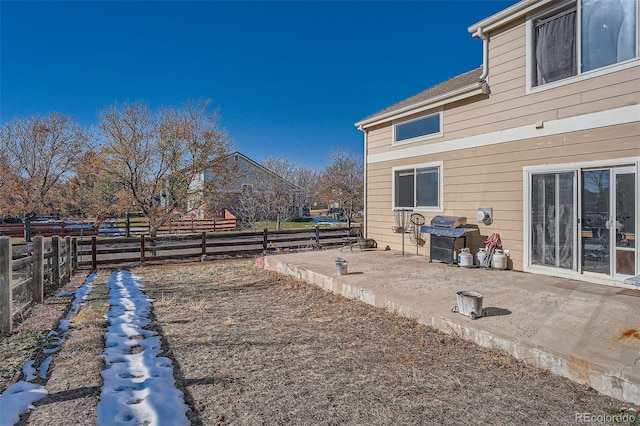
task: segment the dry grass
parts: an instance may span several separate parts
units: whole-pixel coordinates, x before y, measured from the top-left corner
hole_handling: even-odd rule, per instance
[[[496,351],[487,350],[369,306],[336,296],[287,277],[254,268],[252,260],[228,260],[211,262],[154,266],[134,270],[143,280],[145,293],[155,299],[152,327],[162,334],[164,354],[174,360],[174,376],[190,407],[189,418],[196,425],[237,424],[377,424],[574,424],[576,413],[602,414],[604,409],[621,407],[621,403],[570,381],[530,367]],[[106,290],[102,284],[109,278],[106,270],[95,280],[97,284],[61,352],[57,354],[47,387],[57,397],[41,403],[24,424],[93,424],[99,391],[104,325],[102,316],[106,310]]]
[[[193,424],[503,424],[572,424],[577,412],[603,413],[603,407],[620,407],[619,402],[569,381],[525,365],[499,352],[484,349],[361,303],[347,300],[284,276],[253,268],[250,260],[194,264],[182,267],[164,266],[138,270],[144,279],[146,293],[154,299],[155,327],[163,334],[167,355],[174,360],[177,380],[193,410],[190,414]]]

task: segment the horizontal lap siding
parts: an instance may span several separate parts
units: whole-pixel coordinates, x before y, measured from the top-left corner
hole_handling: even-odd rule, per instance
[[[523,265],[523,167],[532,166],[605,160],[640,156],[640,122],[626,124],[564,134],[496,144],[487,136],[487,146],[456,150],[437,154],[416,156],[367,165],[367,231],[369,237],[376,239],[379,247],[389,246],[396,250],[401,248],[401,235],[393,233],[394,217],[392,209],[392,168],[436,161],[443,161],[444,209],[442,213],[421,212],[429,222],[435,214],[466,216],[470,224],[476,224],[475,215],[477,207],[493,207],[495,221],[489,226],[478,223],[482,237],[469,240],[473,251],[493,232],[500,233],[504,247],[510,250],[514,268],[521,270]],[[403,149],[460,139],[570,117],[638,104],[640,100],[640,67],[635,67],[565,85],[557,88],[526,94],[526,43],[524,19],[490,35],[489,78],[490,95],[448,105],[443,112],[443,137],[424,142],[395,147],[391,146],[391,122],[367,130],[367,155],[402,151]],[[405,250],[416,252],[407,235],[405,239]],[[424,236],[428,244],[419,250],[420,254],[429,256],[428,236]]]
[[[444,210],[442,214],[467,217],[469,223],[475,224],[475,215],[477,207],[493,207],[495,221],[489,226],[478,224],[481,232],[480,239],[474,238],[469,241],[473,251],[477,250],[483,240],[494,232],[499,233],[504,246],[510,250],[514,268],[522,270],[523,242],[523,193],[522,170],[524,166],[581,162],[620,158],[640,155],[640,125],[636,123],[622,125],[560,135],[550,136],[463,150],[436,155],[429,155],[368,165],[367,233],[369,237],[376,239],[381,247],[388,245],[397,250],[401,248],[401,235],[394,234],[390,228],[395,224],[392,209],[392,167],[435,161],[443,161]],[[428,257],[429,252],[428,244],[418,252]],[[429,220],[437,213],[420,212]],[[416,250],[405,240],[406,250]]]
[[[391,140],[391,129],[388,125],[384,125],[367,131],[367,151],[369,155],[374,154],[378,154],[383,152],[387,152],[390,150],[392,141]]]

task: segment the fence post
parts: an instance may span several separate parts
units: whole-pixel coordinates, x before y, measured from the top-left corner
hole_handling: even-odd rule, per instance
[[[125,235],[127,238],[131,237],[131,232],[130,213],[128,212],[126,212],[125,230]]]
[[[53,289],[57,289],[60,285],[60,240],[58,236],[53,236],[51,241],[52,247],[52,280],[51,285]]]
[[[77,238],[73,236],[72,241],[72,270],[73,272],[77,271],[78,267],[78,249]]]
[[[206,232],[202,232],[202,241],[201,245],[202,249],[202,255],[206,255]]]
[[[319,245],[320,245],[320,234],[319,225],[317,222],[315,228],[315,232],[316,244]]]
[[[140,237],[140,262],[143,263],[145,262],[145,234],[141,234]]]
[[[91,264],[92,270],[97,270],[97,238],[96,236],[92,236],[91,243]]]
[[[13,308],[13,302],[11,281],[12,277],[12,249],[10,237],[0,237],[0,334],[12,334],[13,318],[12,310]]]
[[[268,230],[265,226],[263,233],[263,249],[265,252],[268,248]]]
[[[72,274],[72,270],[71,241],[71,237],[69,236],[65,236],[65,274],[68,280],[70,281]]]
[[[33,239],[33,298],[36,303],[44,303],[44,238],[41,236],[35,236]]]

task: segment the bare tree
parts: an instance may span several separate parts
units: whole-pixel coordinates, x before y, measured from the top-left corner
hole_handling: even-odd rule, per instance
[[[253,224],[258,221],[263,220],[268,217],[267,206],[253,189],[253,185],[245,185],[241,194],[236,199],[234,206],[237,215],[241,218],[242,222],[248,225],[252,228],[254,228]]]
[[[287,181],[294,183],[297,173],[299,166],[292,162],[293,161],[286,156],[281,157],[271,156],[264,159],[261,163],[261,165],[272,171],[276,175],[281,178]]]
[[[363,162],[361,157],[352,153],[345,149],[337,149],[328,154],[333,163],[326,168],[320,181],[320,189],[319,191],[328,203],[337,203],[340,207],[345,209],[347,216],[351,217],[354,212],[362,207],[364,198],[363,169]]]
[[[258,187],[258,196],[270,218],[276,218],[277,228],[279,229],[282,222],[300,214],[300,210],[304,203],[303,194],[303,190],[296,185],[296,180],[300,167],[292,162],[288,157],[268,157],[261,164],[273,174],[266,175]]]
[[[300,204],[306,206],[310,206],[317,201],[317,189],[322,173],[314,169],[308,168],[294,163],[287,157],[272,157],[265,158],[261,164],[285,180],[295,185],[299,188],[301,196]]]
[[[304,204],[310,208],[320,202],[320,198],[318,195],[319,181],[320,183],[323,173],[320,171],[315,169],[304,167],[299,167],[296,178],[294,182],[303,192]]]
[[[217,114],[208,112],[209,102],[189,102],[183,107],[165,107],[153,112],[143,103],[131,103],[117,104],[104,110],[99,116],[103,143],[103,153],[105,170],[116,187],[116,196],[121,206],[128,209],[139,209],[149,220],[151,234],[155,235],[159,227],[169,222],[176,212],[185,209],[188,202],[193,203],[196,195],[202,193],[201,188],[193,188],[192,183],[198,174],[211,167],[215,159],[225,156],[230,148],[231,142],[224,130],[219,128]]]
[[[89,140],[85,131],[70,118],[56,112],[47,117],[34,116],[14,120],[3,126],[1,134],[2,146],[7,150],[1,161],[8,166],[0,180],[2,187],[0,194],[0,204],[10,207],[11,213],[26,213],[25,239],[29,240],[29,222],[32,214],[40,212],[52,212],[54,206],[51,200],[52,189],[69,177],[78,160],[87,148]]]
[[[12,207],[9,196],[9,187],[16,176],[13,164],[12,164],[6,151],[0,149],[0,218],[6,214],[9,213]]]

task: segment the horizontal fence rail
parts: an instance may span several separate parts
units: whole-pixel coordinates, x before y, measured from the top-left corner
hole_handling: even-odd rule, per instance
[[[34,222],[30,223],[30,235],[39,235],[47,237],[56,236],[125,236],[146,234],[150,232],[149,221],[143,217],[126,217],[128,218],[108,219],[100,222],[92,221],[66,221]],[[237,226],[237,220],[234,215],[225,213],[225,218],[201,219],[192,218],[186,219],[176,219],[158,229],[158,233],[165,234],[173,234],[203,232],[213,232],[229,230],[235,230]],[[21,237],[25,236],[25,223],[0,224],[0,236]]]
[[[266,229],[261,231],[226,232],[213,234],[204,232],[178,235],[167,235],[152,237],[145,234],[135,237],[100,238],[94,237],[77,241],[79,266],[89,266],[95,270],[99,265],[192,258],[214,256],[230,256],[246,254],[275,253],[287,250],[305,250],[320,247],[343,245],[343,238],[354,230],[350,227],[318,227],[312,228],[271,231]]]
[[[225,232],[213,233],[206,232],[171,235],[151,236],[144,234],[133,237],[104,237],[92,236],[84,238],[53,236],[47,244],[42,236],[36,236],[29,244],[12,244],[10,237],[0,236],[0,334],[11,334],[15,323],[35,303],[42,303],[46,294],[52,294],[62,285],[68,282],[78,267],[83,266],[97,269],[99,265],[113,265],[125,263],[195,258],[205,260],[210,258],[243,255],[278,253],[285,251],[309,250],[324,247],[344,245],[345,237],[358,233],[359,229],[350,226],[322,227],[317,225],[313,228],[271,231],[267,229],[260,231]]]

